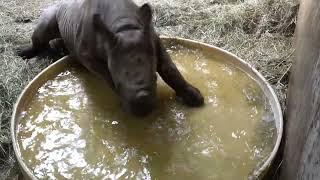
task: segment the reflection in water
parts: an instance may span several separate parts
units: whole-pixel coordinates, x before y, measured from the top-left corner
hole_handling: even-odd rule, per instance
[[[101,82],[93,77],[85,70],[81,68],[72,68],[62,73],[42,86],[26,111],[22,113],[18,136],[21,152],[27,164],[38,178],[108,179],[246,179],[253,169],[263,162],[272,149],[275,139],[275,133],[274,120],[267,101],[259,87],[250,77],[233,67],[214,60],[198,51],[193,51],[179,47],[172,47],[169,52],[184,76],[193,84],[200,89],[205,96],[206,105],[202,108],[189,108],[176,102],[174,98],[174,93],[159,77],[158,88],[158,102],[156,110],[146,118],[138,119],[122,112],[119,101],[113,92]]]

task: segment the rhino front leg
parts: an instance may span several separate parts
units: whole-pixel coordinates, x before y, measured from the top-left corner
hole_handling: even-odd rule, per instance
[[[49,42],[50,46],[49,52],[53,54],[60,54],[64,55],[69,54],[69,52],[67,48],[63,39],[62,38],[58,38],[53,40],[52,40]]]
[[[49,48],[49,41],[60,37],[60,35],[56,18],[56,12],[57,8],[55,7],[51,7],[44,11],[40,18],[39,22],[36,27],[32,35],[32,44],[28,45],[29,46],[19,47],[17,50],[17,54],[23,58],[24,59],[29,59],[35,56],[36,56],[43,51]]]
[[[204,104],[204,99],[201,93],[198,89],[194,87],[186,81],[178,70],[174,63],[172,61],[169,55],[160,41],[160,39],[157,40],[158,48],[158,63],[157,70],[162,79],[172,88],[174,89],[178,97],[181,98],[183,102],[187,105],[195,107],[196,106],[200,106]]]

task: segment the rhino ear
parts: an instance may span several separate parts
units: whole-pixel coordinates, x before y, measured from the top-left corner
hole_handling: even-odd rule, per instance
[[[145,28],[149,28],[151,24],[152,18],[152,10],[151,6],[147,3],[143,4],[139,9],[139,15],[142,20],[144,24]]]
[[[100,34],[101,34],[103,38],[104,38],[108,41],[110,45],[115,43],[116,41],[116,37],[114,33],[110,31],[108,27],[104,24],[101,18],[100,14],[94,14],[93,17],[93,22],[94,30]]]

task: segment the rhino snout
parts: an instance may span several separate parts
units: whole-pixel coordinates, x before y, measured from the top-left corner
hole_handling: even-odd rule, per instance
[[[152,98],[151,94],[152,93],[146,90],[142,90],[140,91],[136,94],[136,95],[134,100],[136,104],[143,104],[149,101],[150,101],[151,97]]]
[[[123,104],[128,111],[133,114],[137,116],[145,116],[151,113],[154,108],[155,104],[155,95],[152,91],[146,90],[140,90],[135,93],[135,95],[128,101],[123,103]]]

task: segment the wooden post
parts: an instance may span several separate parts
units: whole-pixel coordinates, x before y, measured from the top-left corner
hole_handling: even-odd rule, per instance
[[[285,133],[285,143],[283,161],[281,169],[280,178],[285,180],[306,179],[311,179],[320,180],[320,0],[301,0],[297,29],[296,30],[296,45],[295,60],[293,64],[292,74],[290,78],[288,99],[287,104],[287,114]]]

